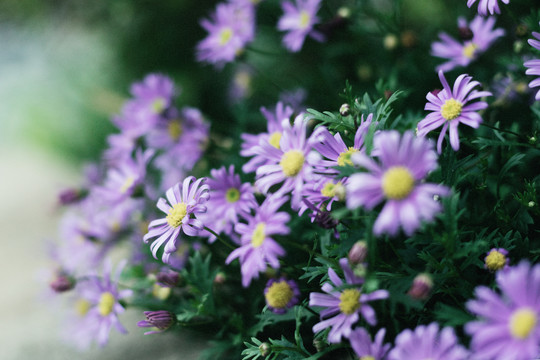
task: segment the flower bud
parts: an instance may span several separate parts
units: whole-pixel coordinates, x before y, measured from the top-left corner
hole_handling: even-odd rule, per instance
[[[217,285],[221,285],[225,283],[226,279],[226,274],[222,272],[218,272],[215,276],[213,282]]]
[[[173,271],[161,271],[163,272],[159,272],[156,276],[156,281],[160,286],[165,287],[174,287],[178,285],[180,281],[180,276],[177,272]]]
[[[259,346],[259,350],[262,356],[265,357],[269,355],[271,351],[271,347],[269,343],[265,342],[264,342]]]
[[[343,104],[342,104],[339,110],[340,114],[343,116],[348,116],[350,113],[350,105],[346,103],[345,103]]]
[[[433,287],[433,281],[431,275],[423,273],[416,276],[413,281],[412,285],[407,294],[414,299],[423,300],[427,298],[430,294]]]
[[[145,311],[144,314],[146,316],[146,320],[138,322],[137,325],[139,327],[154,327],[159,330],[144,333],[144,335],[160,333],[168,329],[175,324],[177,320],[176,315],[168,311],[162,310],[157,311]]]
[[[399,41],[396,35],[392,34],[388,34],[384,37],[383,41],[383,45],[386,50],[392,50],[396,48],[399,42]]]
[[[348,254],[348,259],[351,265],[352,264],[360,264],[364,262],[367,256],[368,250],[367,246],[367,242],[363,240],[359,241],[357,241],[351,248]]]
[[[76,283],[74,279],[73,278],[66,275],[60,274],[54,279],[54,280],[50,282],[50,286],[55,292],[59,293],[67,291],[73,289]]]

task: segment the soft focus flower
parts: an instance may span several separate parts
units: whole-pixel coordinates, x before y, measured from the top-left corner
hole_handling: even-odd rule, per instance
[[[469,353],[463,346],[459,345],[458,340],[452,328],[446,327],[439,331],[439,326],[436,322],[429,325],[421,325],[416,327],[414,331],[407,329],[403,331],[396,337],[395,346],[390,352],[388,356],[388,360],[416,360],[420,359],[439,360],[465,360],[469,359]]]
[[[294,4],[288,1],[283,1],[281,5],[284,12],[277,25],[278,30],[288,32],[283,39],[284,46],[291,52],[298,52],[302,47],[306,36],[309,35],[318,41],[323,41],[324,39],[323,35],[313,29],[314,25],[320,22],[316,14],[320,6],[321,0],[295,0]]]
[[[528,68],[526,71],[526,75],[533,75],[540,76],[540,59],[535,59],[524,62],[524,66]],[[531,46],[540,51],[540,33],[536,32],[531,33],[536,39],[529,39],[528,42]],[[540,77],[528,83],[530,88],[540,87]],[[540,102],[540,89],[536,94],[535,99]]]
[[[503,269],[509,269],[509,264],[508,251],[503,248],[492,248],[486,255],[484,260],[485,264],[485,268],[493,272]]]
[[[428,102],[425,106],[425,110],[433,111],[418,123],[418,136],[424,136],[431,131],[441,126],[442,128],[437,143],[437,151],[441,153],[442,141],[449,127],[450,143],[455,151],[459,150],[459,144],[458,125],[462,123],[477,129],[483,120],[477,111],[487,108],[488,104],[483,101],[472,102],[472,100],[478,99],[485,96],[491,96],[491,92],[485,91],[472,90],[481,83],[475,81],[471,81],[472,77],[462,74],[456,80],[452,90],[450,87],[442,71],[439,71],[439,77],[444,89],[435,95],[431,92],[426,95]]]
[[[249,183],[242,183],[239,175],[235,174],[235,170],[232,164],[228,169],[223,166],[219,169],[211,169],[211,176],[206,183],[210,189],[210,198],[207,203],[207,212],[202,215],[202,221],[209,224],[209,228],[217,233],[224,233],[230,236],[232,235],[234,225],[239,222],[239,215],[248,213],[257,206],[252,185]],[[215,241],[215,235],[204,232],[200,235],[208,235],[211,242]]]
[[[270,279],[267,283],[264,292],[266,303],[271,310],[276,313],[281,314],[285,313],[290,308],[298,303],[300,294],[298,287],[295,281],[286,279],[282,277],[278,279]]]
[[[448,59],[448,61],[438,66],[436,70],[445,72],[453,69],[458,66],[467,66],[481,54],[487,50],[496,39],[504,35],[504,29],[493,29],[496,19],[493,17],[484,18],[478,14],[469,25],[464,18],[458,18],[459,29],[464,28],[469,29],[472,33],[472,38],[468,39],[464,42],[459,42],[444,32],[439,34],[440,41],[433,43],[431,47],[431,55],[438,57]]]
[[[278,212],[279,208],[289,199],[286,197],[269,196],[255,211],[255,215],[247,214],[244,216],[248,223],[238,223],[235,227],[236,232],[241,236],[241,246],[230,253],[226,260],[227,264],[231,263],[234,259],[239,258],[241,267],[242,281],[242,285],[245,287],[249,286],[251,280],[258,277],[260,272],[264,272],[269,264],[273,268],[280,268],[278,257],[285,255],[285,250],[270,236],[277,235],[287,235],[290,231],[286,224],[290,221],[290,215],[284,212]]]
[[[333,203],[336,201],[343,201],[345,198],[345,186],[347,182],[347,178],[336,180],[329,176],[319,176],[321,177],[316,177],[306,183],[301,193],[303,200],[300,206],[298,214],[301,215],[309,208],[313,211],[310,215],[312,223],[319,213],[326,211],[330,211]],[[326,205],[323,203],[327,202]]]
[[[351,332],[349,339],[351,346],[358,357],[362,360],[384,360],[391,346],[390,344],[383,344],[386,329],[380,329],[375,336],[375,339],[372,343],[371,337],[367,331],[363,328],[357,328]]]
[[[255,9],[253,3],[246,1],[230,1],[217,4],[215,12],[211,16],[211,20],[205,19],[201,21],[201,25],[208,33],[207,37],[197,45],[197,60],[213,64],[221,68],[225,63],[232,62],[243,50],[246,45],[253,40],[255,33]]]
[[[349,338],[352,331],[352,327],[359,319],[359,312],[363,317],[367,323],[373,326],[376,325],[376,316],[373,308],[367,303],[370,301],[379,300],[388,298],[389,294],[387,290],[377,290],[368,294],[363,294],[360,285],[364,280],[355,276],[349,266],[346,258],[340,260],[340,264],[345,273],[345,285],[343,282],[332,268],[328,268],[328,275],[333,285],[329,283],[323,284],[322,289],[325,293],[310,293],[309,307],[318,306],[327,308],[320,312],[321,322],[317,323],[313,328],[313,332],[316,333],[326,328],[331,327],[328,337],[329,343],[339,343],[342,337]]]
[[[498,271],[496,275],[496,282],[502,294],[500,295],[488,287],[480,286],[475,289],[476,298],[467,302],[467,308],[474,314],[480,319],[467,323],[464,330],[472,337],[471,348],[474,352],[473,359],[484,360],[528,360],[537,358],[540,352],[540,264],[532,265],[524,260],[516,266],[504,271]]]
[[[499,6],[498,4],[498,0],[479,0],[478,7],[478,13],[483,16],[489,15],[488,14],[488,12],[492,15],[501,13],[500,12]],[[466,5],[470,8],[477,0],[468,0]],[[508,4],[511,0],[501,0],[504,4]]]
[[[367,257],[368,251],[367,243],[365,240],[361,240],[356,242],[355,243],[351,248],[349,251],[348,255],[348,259],[350,263],[355,265],[364,263]]]
[[[411,235],[419,227],[422,220],[432,221],[436,213],[441,212],[441,205],[432,197],[436,195],[443,196],[449,194],[449,189],[445,186],[422,182],[428,173],[437,168],[437,155],[433,148],[432,142],[422,138],[416,138],[410,130],[402,135],[395,131],[385,131],[374,135],[374,148],[371,154],[378,158],[379,164],[361,152],[353,156],[353,162],[370,172],[356,173],[351,176],[347,187],[347,206],[351,209],[361,206],[370,210],[385,200],[385,204],[374,225],[373,232],[377,235],[384,233],[396,235],[401,226],[407,235]]]
[[[408,295],[412,297],[413,299],[422,300],[426,299],[430,294],[433,287],[433,280],[430,274],[423,273],[416,276],[413,280],[411,287],[408,292]]]
[[[315,175],[315,166],[320,162],[320,156],[313,149],[313,143],[317,137],[318,129],[308,138],[306,138],[307,128],[307,124],[302,113],[295,118],[293,126],[291,126],[288,120],[284,120],[282,124],[283,130],[279,149],[267,142],[260,142],[259,153],[265,153],[268,159],[272,161],[270,164],[263,165],[258,168],[256,172],[257,176],[256,185],[263,193],[267,194],[272,186],[281,183],[282,184],[276,195],[283,196],[292,192],[292,197],[291,201],[293,209],[299,209],[301,197],[305,182],[311,180]]]
[[[137,324],[138,327],[151,328],[156,328],[156,330],[145,332],[144,335],[155,334],[160,333],[168,329],[176,323],[176,315],[168,311],[162,310],[157,311],[145,311],[144,314],[147,320],[139,321]]]
[[[143,239],[146,244],[151,238],[157,238],[152,243],[150,248],[154,257],[157,258],[157,251],[162,245],[166,243],[162,258],[163,262],[167,263],[171,253],[177,250],[177,243],[181,231],[190,236],[196,236],[200,230],[202,230],[204,225],[201,221],[195,218],[195,214],[202,213],[206,211],[205,203],[209,196],[209,189],[208,185],[201,185],[207,179],[203,178],[199,179],[192,183],[196,179],[192,176],[185,178],[182,184],[179,183],[166,191],[167,200],[160,198],[156,206],[162,211],[168,215],[164,218],[153,220],[148,227],[149,230]]]

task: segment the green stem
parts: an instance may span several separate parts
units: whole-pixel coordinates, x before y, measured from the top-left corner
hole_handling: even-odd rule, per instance
[[[523,138],[523,135],[517,133],[509,130],[502,129],[492,125],[482,122],[480,125],[484,126],[497,131],[506,133],[511,134],[518,137]]]
[[[233,250],[237,249],[232,245],[226,241],[218,234],[216,232],[209,228],[205,226],[204,229],[205,230],[209,232],[213,235],[223,244],[232,250]]]

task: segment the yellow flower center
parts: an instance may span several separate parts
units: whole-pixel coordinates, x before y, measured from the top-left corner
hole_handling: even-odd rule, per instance
[[[152,290],[152,295],[156,298],[161,300],[165,300],[169,297],[171,292],[171,288],[167,287],[163,287],[158,284],[154,284]]]
[[[254,248],[260,247],[263,243],[266,235],[265,234],[265,223],[259,223],[256,227],[252,234],[252,236],[251,243]]]
[[[441,108],[441,113],[442,117],[448,121],[452,120],[456,118],[461,114],[463,105],[462,103],[452,98],[447,100],[446,100],[442,107]]]
[[[115,298],[113,294],[109,292],[106,292],[101,295],[98,305],[98,311],[100,315],[105,316],[109,315],[113,310],[113,309],[115,302]]]
[[[240,193],[238,189],[233,187],[234,188],[229,188],[226,192],[226,196],[225,194],[226,200],[230,203],[234,203],[238,201],[240,197]]]
[[[369,355],[365,356],[362,356],[358,359],[361,360],[376,360],[373,356]]]
[[[268,141],[272,146],[278,149],[280,149],[280,144],[281,136],[282,136],[281,132],[276,132],[272,133]]]
[[[219,44],[222,46],[226,45],[229,42],[233,35],[233,33],[232,29],[227,27],[222,30],[221,30],[219,38],[220,40]]]
[[[340,153],[339,158],[338,156],[337,162],[339,166],[353,165],[353,164],[351,160],[351,155],[359,151],[359,150],[352,147],[349,147],[347,151]]]
[[[168,127],[168,133],[170,137],[174,140],[178,140],[181,135],[183,131],[182,125],[181,125],[180,121],[176,120],[173,120],[169,122]]]
[[[406,167],[398,166],[394,166],[387,170],[384,175],[382,181],[382,189],[385,196],[390,199],[400,200],[406,197],[410,194],[414,187],[414,179],[410,171]]]
[[[278,282],[274,282],[269,288],[265,296],[267,302],[270,306],[274,308],[279,309],[285,308],[292,298],[294,294],[292,289],[290,285],[284,280]]]
[[[339,307],[342,313],[347,314],[345,315],[350,315],[356,312],[356,310],[361,306],[359,301],[360,297],[360,292],[355,289],[345,289],[340,296],[340,302]]]
[[[300,14],[300,19],[299,24],[300,28],[304,29],[308,27],[310,22],[310,15],[306,12],[308,11],[303,10]]]
[[[511,335],[515,338],[522,340],[527,338],[531,333],[534,329],[537,324],[538,320],[537,314],[533,310],[529,308],[522,308],[515,311],[511,316],[509,326]]]
[[[158,98],[154,100],[151,106],[153,111],[157,114],[159,114],[163,111],[165,107],[165,103],[164,99],[160,98]]]
[[[124,182],[121,187],[120,189],[121,193],[126,193],[133,185],[135,181],[135,179],[131,176],[129,176]]]
[[[463,49],[463,55],[466,57],[470,59],[472,59],[475,57],[475,53],[478,47],[477,45],[471,42],[472,43],[467,44]]]
[[[326,183],[325,184],[321,190],[321,194],[326,197],[328,197],[330,198],[335,196],[336,188],[336,184],[335,184],[331,181],[330,181]]]
[[[486,267],[491,271],[496,271],[501,269],[504,267],[506,263],[506,259],[505,255],[498,251],[494,250],[495,251],[492,251],[486,256],[485,261]]]
[[[297,175],[301,170],[303,166],[305,160],[304,156],[302,152],[297,150],[291,150],[285,153],[284,153],[281,159],[280,164],[282,168],[283,174],[288,177],[293,177]]]
[[[88,312],[91,306],[90,302],[84,299],[78,299],[75,304],[75,307],[76,313],[82,317],[86,315]]]
[[[182,223],[182,219],[186,216],[187,212],[187,206],[185,203],[181,202],[174,205],[169,211],[169,213],[166,218],[168,223],[170,226],[175,228],[181,225]]]

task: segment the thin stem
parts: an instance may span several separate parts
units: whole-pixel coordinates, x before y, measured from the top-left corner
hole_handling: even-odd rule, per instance
[[[205,226],[204,229],[209,232],[216,237],[219,241],[230,249],[233,250],[237,249],[236,248],[228,242],[226,241],[218,234],[216,232],[209,228]]]
[[[517,133],[509,130],[499,128],[495,126],[483,122],[479,124],[481,125],[497,131],[506,133],[511,134],[518,137],[523,137],[523,135]]]

